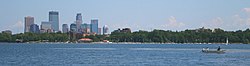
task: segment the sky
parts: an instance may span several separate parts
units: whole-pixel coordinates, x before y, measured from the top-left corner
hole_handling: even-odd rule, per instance
[[[203,27],[212,29],[215,28],[221,28],[225,30],[231,31],[240,30],[244,30],[250,27],[250,0],[0,0],[0,31],[10,30],[14,33],[20,33],[24,32],[24,16],[34,16],[36,24],[40,25],[42,21],[48,21],[48,11],[59,11],[60,29],[61,29],[62,24],[68,24],[74,23],[75,19],[77,13],[82,13],[83,19],[83,23],[90,23],[90,19],[99,19],[99,27],[103,27],[104,25],[108,25],[110,32],[119,28],[130,28],[134,31],[143,30],[150,31],[154,29],[168,30],[179,31],[189,29],[194,29]]]

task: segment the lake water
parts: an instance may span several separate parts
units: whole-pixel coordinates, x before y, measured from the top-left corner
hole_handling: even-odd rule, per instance
[[[6,44],[2,43],[0,46],[0,66],[250,66],[250,45],[240,44],[231,44],[227,45],[219,44]],[[223,50],[227,50],[225,54],[219,54],[201,53],[201,49],[205,47],[209,47],[211,49],[216,49],[220,45]]]

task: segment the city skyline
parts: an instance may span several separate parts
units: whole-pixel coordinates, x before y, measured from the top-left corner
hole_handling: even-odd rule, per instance
[[[93,19],[98,18],[100,22],[98,27],[102,27],[104,25],[108,25],[110,32],[119,28],[125,28],[129,27],[132,31],[141,30],[150,30],[154,29],[171,30],[181,30],[198,28],[202,27],[209,28],[221,28],[227,30],[242,30],[246,29],[250,27],[250,1],[244,0],[240,1],[232,0],[219,0],[221,1],[213,0],[202,1],[194,0],[185,1],[181,0],[130,0],[119,1],[113,0],[106,0],[102,1],[98,0],[76,0],[72,1],[64,0],[55,0],[51,1],[47,0],[38,1],[28,0],[21,1],[17,0],[5,0],[0,3],[2,9],[1,14],[0,30],[2,31],[6,30],[10,30],[14,33],[19,33],[23,32],[24,26],[24,21],[23,17],[30,16],[34,17],[34,23],[39,24],[43,21],[49,20],[48,13],[50,11],[57,11],[60,13],[59,16],[59,30],[63,29],[61,28],[62,24],[67,24],[69,25],[75,21],[76,21],[75,14],[78,13],[82,13],[82,23],[89,23]],[[5,7],[8,6],[8,8]]]
[[[57,11],[49,11],[49,20],[47,21],[42,21],[40,26],[40,30],[38,25],[34,23],[34,17],[30,16],[27,16],[24,18],[25,22],[24,26],[25,26],[24,32],[39,33],[55,33],[59,32],[59,31],[63,33],[72,33],[79,34],[92,35],[99,34],[97,35],[107,34],[108,30],[108,26],[106,24],[103,30],[104,31],[102,34],[102,28],[99,27],[98,23],[98,19],[92,19],[90,22],[90,24],[84,23],[82,23],[82,18],[81,13],[77,13],[75,18],[77,18],[75,19],[77,20],[70,24],[70,27],[68,27],[68,24],[62,24],[61,28],[62,28],[60,31],[59,27],[60,22],[59,19],[60,19],[59,12]]]

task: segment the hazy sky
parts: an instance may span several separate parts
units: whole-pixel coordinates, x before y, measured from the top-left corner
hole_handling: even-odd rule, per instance
[[[111,32],[115,29],[126,27],[130,27],[133,31],[140,30],[150,30],[154,29],[171,30],[178,30],[193,29],[202,27],[209,28],[221,28],[225,30],[240,30],[238,29],[244,30],[250,27],[250,0],[0,0],[0,30],[2,31],[7,29],[11,30],[15,33],[19,33],[24,31],[24,16],[31,16],[35,17],[35,23],[40,25],[42,21],[48,21],[48,12],[52,10],[59,11],[60,15],[60,30],[63,23],[70,24],[75,21],[75,17],[77,13],[82,13],[83,17],[84,23],[90,23],[90,20],[97,18],[99,19],[99,27],[102,27],[104,25],[108,25]]]

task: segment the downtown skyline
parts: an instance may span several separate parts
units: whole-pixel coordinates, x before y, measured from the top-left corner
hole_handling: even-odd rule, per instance
[[[39,24],[34,23],[35,18],[32,16],[26,16],[24,19],[24,23],[25,21],[24,25],[25,27],[24,32],[39,33],[56,33],[60,31],[60,32],[65,33],[75,33],[80,34],[93,35],[97,34],[100,35],[102,34],[104,35],[108,33],[108,26],[106,25],[104,25],[103,30],[101,29],[103,28],[99,27],[98,22],[100,20],[96,19],[91,19],[90,23],[83,23],[82,18],[82,17],[81,13],[77,13],[75,19],[76,17],[76,20],[68,26],[68,24],[62,24],[62,26],[61,27],[59,26],[60,22],[59,20],[60,20],[59,12],[57,11],[49,11],[49,20],[47,21],[42,21],[40,25],[40,27],[39,29]],[[61,29],[58,28],[63,28]],[[103,31],[103,33],[101,32]]]
[[[98,27],[102,27],[104,25],[108,25],[110,30],[108,31],[110,32],[119,28],[130,28],[134,31],[139,30],[150,30],[154,29],[171,30],[178,30],[193,29],[202,27],[209,28],[221,28],[227,30],[244,30],[250,27],[250,1],[244,0],[240,1],[232,0],[220,0],[222,1],[212,0],[203,1],[193,0],[186,1],[178,0],[128,0],[122,1],[110,0],[106,0],[102,1],[98,0],[75,0],[71,1],[63,0],[55,0],[51,1],[47,0],[40,1],[26,0],[21,1],[17,0],[5,0],[0,2],[2,10],[1,13],[0,31],[10,30],[14,33],[19,33],[23,32],[24,26],[24,21],[23,17],[28,16],[33,16],[35,19],[35,24],[41,24],[42,21],[48,21],[48,11],[56,11],[60,12],[60,17],[59,21],[60,21],[59,27],[60,31],[62,24],[67,24],[69,25],[75,21],[75,13],[82,13],[82,17],[83,21],[82,23],[90,23],[92,18],[98,18],[100,22]]]

